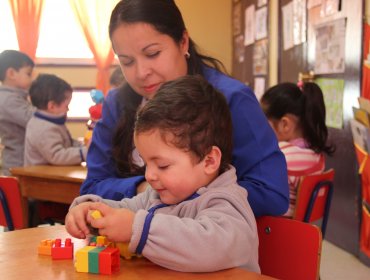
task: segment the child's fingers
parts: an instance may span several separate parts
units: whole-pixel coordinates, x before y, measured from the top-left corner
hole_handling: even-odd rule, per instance
[[[76,221],[74,216],[70,214],[68,214],[66,218],[65,226],[67,231],[74,237],[82,239],[86,238],[86,232],[82,230],[81,229],[79,225]]]
[[[89,207],[90,210],[98,210],[103,217],[107,215],[111,211],[111,207],[101,202],[93,202],[95,203],[91,203]]]

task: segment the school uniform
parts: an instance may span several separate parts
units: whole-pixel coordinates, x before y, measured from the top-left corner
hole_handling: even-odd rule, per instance
[[[2,154],[2,169],[1,171],[3,175],[10,175],[9,168],[19,166],[23,166],[25,133],[26,125],[34,113],[35,109],[28,100],[28,93],[23,90],[11,87],[4,86],[0,86],[0,134],[1,142],[4,147]]]
[[[31,119],[27,125],[26,131],[24,165],[76,165],[86,160],[87,148],[83,146],[77,141],[71,138],[69,131],[65,125],[66,117],[55,116],[38,110]]]

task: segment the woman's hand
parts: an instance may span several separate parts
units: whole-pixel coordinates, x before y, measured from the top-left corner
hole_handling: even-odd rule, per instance
[[[131,238],[132,232],[132,227],[134,219],[135,213],[127,209],[123,208],[113,208],[103,203],[98,202],[94,203],[91,203],[89,209],[92,210],[97,210],[101,212],[102,218],[95,219],[89,216],[88,220],[91,224],[91,226],[99,230],[99,234],[107,237],[110,241],[117,242],[129,242]]]
[[[86,238],[86,237],[90,232],[87,223],[87,217],[90,207],[91,202],[84,202],[70,209],[65,219],[65,226],[68,233],[74,237],[82,239]]]

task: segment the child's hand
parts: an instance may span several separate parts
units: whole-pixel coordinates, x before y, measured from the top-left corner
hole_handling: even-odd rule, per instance
[[[65,219],[65,226],[68,233],[77,238],[84,239],[89,233],[89,229],[87,225],[87,219],[86,219],[89,209],[90,204],[92,204],[92,202],[84,202],[70,209]]]
[[[110,241],[117,242],[129,242],[131,238],[132,232],[132,226],[135,213],[127,209],[122,208],[116,209],[102,203],[97,202],[89,204],[90,210],[99,210],[102,216],[101,218],[95,219],[89,216],[88,220],[91,224],[92,227],[99,229],[99,234],[107,237]]]

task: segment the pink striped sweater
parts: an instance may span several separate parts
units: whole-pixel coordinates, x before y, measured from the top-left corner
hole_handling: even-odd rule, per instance
[[[290,191],[290,202],[288,211],[283,215],[288,217],[292,217],[295,208],[296,200],[297,189],[299,182],[301,176],[312,174],[318,174],[323,172],[325,168],[325,160],[323,154],[319,154],[308,148],[307,144],[303,138],[298,138],[286,143],[285,141],[279,142],[279,146],[281,150],[285,156],[287,164],[288,172],[288,179]]]

